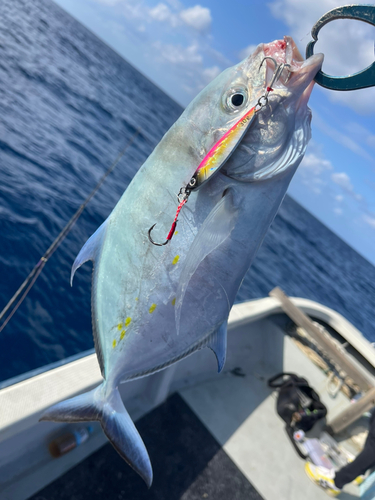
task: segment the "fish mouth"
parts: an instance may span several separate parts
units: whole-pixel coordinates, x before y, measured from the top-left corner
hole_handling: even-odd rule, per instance
[[[309,59],[304,60],[292,38],[285,36],[283,40],[279,40],[266,44],[259,45],[255,52],[248,59],[248,64],[252,71],[259,72],[262,66],[261,76],[262,84],[258,86],[254,98],[260,97],[257,104],[250,109],[246,109],[243,115],[236,115],[236,123],[231,122],[230,127],[208,151],[200,163],[189,183],[189,189],[199,188],[213,175],[222,168],[239,156],[237,148],[242,146],[242,150],[246,150],[246,145],[249,136],[252,132],[251,125],[259,110],[258,105],[262,108],[261,98],[265,96],[266,89],[268,95],[269,90],[268,86],[273,79],[275,72],[280,65],[287,65],[272,86],[274,91],[266,98],[266,102],[273,100],[279,94],[285,107],[293,106],[295,113],[306,108],[314,83],[313,79],[321,67],[323,60],[323,54],[312,55]],[[273,127],[270,134],[275,132]],[[259,68],[258,67],[260,61],[262,61]]]
[[[282,152],[287,140],[291,140],[290,134],[285,132],[291,126],[294,131],[295,124],[303,128],[306,124],[310,127],[311,112],[306,107],[313,88],[315,75],[322,66],[323,54],[316,54],[305,60],[300,53],[292,38],[286,36],[284,39],[261,45],[254,54],[257,60],[262,61],[263,70],[262,79],[265,78],[264,87],[270,85],[276,70],[281,65],[286,65],[279,77],[272,85],[273,92],[268,94],[269,109],[259,114],[259,133],[249,126],[238,142],[232,156],[228,158],[221,172],[230,177],[247,182],[269,178],[278,172],[282,171],[295,162],[299,151],[303,151],[310,136],[308,131],[304,134],[291,135],[296,141],[293,148],[287,148],[285,156]],[[258,87],[257,91],[264,95],[264,88]],[[276,165],[274,170],[268,164]],[[273,112],[277,118],[273,121]],[[251,55],[249,60],[254,60]]]
[[[324,58],[323,54],[314,54],[306,60],[303,58],[293,39],[286,35],[283,40],[277,40],[264,45],[263,50],[266,57],[271,57],[276,61],[277,65],[283,64],[288,65],[281,74],[279,79],[274,86],[275,89],[286,89],[294,95],[301,95],[299,106],[307,104],[314,85],[314,79],[317,73],[321,68]],[[275,69],[271,60],[266,59],[267,65],[266,76],[266,80],[270,82]]]

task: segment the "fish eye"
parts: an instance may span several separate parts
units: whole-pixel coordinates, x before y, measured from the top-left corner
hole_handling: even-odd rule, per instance
[[[232,95],[231,100],[232,105],[236,107],[238,107],[242,105],[244,100],[244,98],[243,94],[239,93],[235,93],[237,94]]]
[[[248,93],[247,88],[241,85],[237,87],[232,88],[223,95],[223,106],[227,112],[235,112],[245,107],[248,101]]]

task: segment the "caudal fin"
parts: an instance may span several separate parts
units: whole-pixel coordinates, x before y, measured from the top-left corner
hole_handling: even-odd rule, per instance
[[[120,455],[144,480],[148,487],[151,487],[153,476],[151,463],[145,446],[134,424],[125,408],[117,388],[112,391],[108,398],[102,397],[105,393],[103,385],[91,391],[62,402],[55,405],[45,411],[40,420],[47,421],[72,422],[85,421],[99,421],[107,437],[116,450]]]

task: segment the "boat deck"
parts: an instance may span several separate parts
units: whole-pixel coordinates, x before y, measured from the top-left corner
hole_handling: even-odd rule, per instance
[[[224,373],[210,380],[182,390],[170,397],[167,401],[137,422],[137,426],[149,451],[154,470],[154,483],[148,491],[143,482],[122,460],[110,445],[105,446],[34,496],[31,500],[80,500],[100,498],[143,500],[196,500],[200,499],[231,500],[322,500],[327,498],[326,494],[309,480],[304,471],[304,461],[296,454],[285,433],[284,424],[275,412],[275,395],[267,386],[267,378],[279,370],[269,373],[270,367],[262,371],[260,364],[255,368],[250,364],[243,364],[238,371]],[[324,398],[326,376],[302,354],[289,337],[285,337],[283,344],[283,369],[302,373],[309,380],[314,380],[314,386]],[[359,488],[350,484],[340,496],[340,500],[353,500],[359,497]],[[325,401],[332,415],[341,409],[344,396],[340,393],[335,400]]]
[[[260,500],[263,499],[232,461],[216,440],[179,395],[175,393],[166,402],[138,421],[137,426],[148,449],[154,471],[154,481],[150,490],[133,470],[125,464],[110,444],[106,445],[61,477],[31,498],[35,500],[83,500],[87,499],[136,500],[199,500],[203,499]]]
[[[290,321],[272,298],[238,305],[232,309],[229,325],[227,358],[224,372],[217,376],[217,363],[211,350],[204,349],[159,373],[119,386],[129,414],[133,418],[149,452],[154,471],[154,482],[150,490],[106,441],[98,423],[93,424],[94,432],[87,442],[58,460],[49,457],[47,443],[68,430],[66,425],[47,422],[38,423],[41,411],[57,401],[88,390],[100,383],[101,377],[95,356],[88,356],[0,390],[0,399],[3,407],[0,448],[0,500],[84,500],[88,499],[165,500],[193,500],[197,499],[236,500],[322,500],[327,498],[326,493],[310,481],[304,471],[305,462],[297,455],[284,430],[284,423],[276,413],[275,404],[276,394],[267,385],[268,378],[283,371],[296,373],[305,377],[319,394],[327,409],[330,422],[351,404],[341,391],[335,396],[329,394],[326,375],[297,346],[291,337],[285,335]],[[313,318],[322,315],[321,321],[331,322],[328,309],[296,298]],[[348,485],[340,495],[340,500],[353,500],[361,496],[358,486]],[[337,331],[346,333],[345,340],[355,336],[343,319],[338,324]],[[344,444],[354,455],[360,452],[361,444],[350,439]],[[336,437],[344,442],[350,434]],[[318,423],[311,432],[319,433]],[[372,347],[368,344],[367,349],[372,356]],[[373,376],[373,363],[368,376]]]
[[[241,367],[246,374],[245,378],[226,373],[220,380],[207,382],[182,391],[182,396],[218,441],[223,449],[263,498],[270,500],[323,500],[328,498],[325,492],[309,480],[304,470],[305,461],[298,456],[287,437],[282,419],[276,413],[276,393],[267,387],[267,379],[280,371],[276,369],[270,373],[266,371],[256,371],[250,365]],[[334,401],[326,395],[326,376],[309,360],[304,357],[290,338],[285,336],[283,346],[283,370],[301,374],[309,380],[320,395],[331,416],[340,412],[345,398],[340,392]],[[358,486],[348,484],[340,495],[340,500],[353,500],[360,497]],[[319,423],[309,434],[314,437],[319,431]],[[246,494],[240,498],[247,499]]]

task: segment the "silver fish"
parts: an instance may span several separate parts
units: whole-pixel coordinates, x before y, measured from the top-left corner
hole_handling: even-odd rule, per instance
[[[41,420],[68,421],[99,421],[106,435],[117,451],[141,476],[150,487],[152,481],[152,469],[146,448],[123,404],[118,389],[120,383],[156,372],[204,347],[209,347],[215,352],[220,373],[225,362],[227,318],[240,285],[284,197],[290,181],[303,157],[310,135],[311,114],[307,104],[313,85],[313,78],[322,65],[323,55],[317,54],[304,61],[291,38],[258,46],[252,55],[237,65],[224,71],[197,96],[167,133],[141,168],[108,218],[86,243],[73,264],[72,275],[85,261],[94,260],[92,299],[94,340],[104,382],[92,391],[60,403],[46,411]],[[269,93],[268,104],[258,111],[223,158],[216,173],[190,194],[189,202],[182,208],[176,234],[168,245],[161,247],[150,244],[147,231],[156,222],[153,237],[165,239],[177,208],[176,192],[187,184],[212,149],[256,104],[264,94],[274,71],[272,62],[264,57],[271,57],[279,64],[289,64]]]

